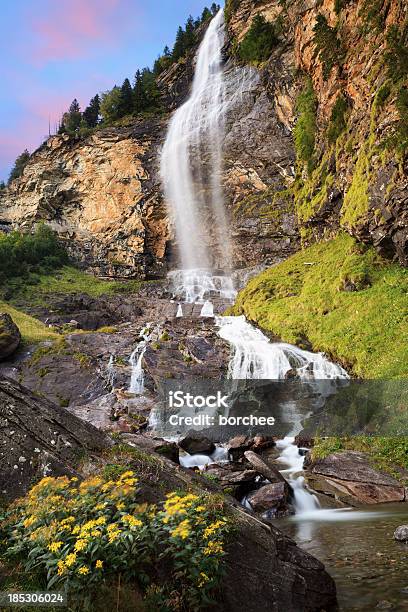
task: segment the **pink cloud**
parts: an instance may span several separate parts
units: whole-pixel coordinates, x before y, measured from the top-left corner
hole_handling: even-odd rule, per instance
[[[25,44],[30,47],[30,61],[37,66],[44,66],[48,61],[69,60],[81,57],[90,50],[95,43],[109,44],[114,40],[117,29],[112,27],[116,20],[117,13],[128,0],[61,0],[57,2],[47,1],[46,10],[36,11],[35,15],[27,15],[29,30],[33,33],[33,38]]]

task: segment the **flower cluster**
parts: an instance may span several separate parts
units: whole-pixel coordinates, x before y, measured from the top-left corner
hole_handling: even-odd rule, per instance
[[[158,507],[141,502],[138,480],[133,471],[127,470],[114,480],[95,476],[80,482],[75,478],[43,478],[26,496],[13,504],[2,527],[7,539],[6,557],[25,562],[25,569],[41,568],[48,581],[48,588],[64,587],[73,592],[84,592],[100,582],[112,580],[120,573],[124,580],[137,581],[145,588],[150,584],[149,590],[157,598],[159,593],[166,597],[165,588],[151,584],[152,568],[163,559],[175,565],[174,581],[167,595],[174,594],[175,583],[179,599],[187,608],[194,609],[203,601],[208,601],[219,578],[228,523],[220,514],[220,509],[214,509],[205,497],[189,493],[169,493],[163,504]]]

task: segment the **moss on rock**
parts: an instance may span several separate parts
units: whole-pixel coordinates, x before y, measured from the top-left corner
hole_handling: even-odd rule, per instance
[[[239,295],[232,314],[244,314],[266,331],[279,336],[285,341],[297,344],[305,337],[312,343],[314,350],[323,351],[348,367],[354,375],[365,378],[395,378],[408,376],[408,310],[406,297],[408,289],[408,271],[379,257],[372,248],[366,248],[347,234],[342,233],[334,239],[313,245],[255,277]]]

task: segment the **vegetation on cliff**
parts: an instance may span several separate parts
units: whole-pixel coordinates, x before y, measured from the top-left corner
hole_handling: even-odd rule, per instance
[[[333,240],[316,244],[296,254],[277,266],[262,273],[250,281],[245,289],[239,294],[233,310],[234,314],[244,314],[266,331],[279,336],[285,341],[302,345],[308,340],[315,351],[322,351],[350,368],[354,375],[365,378],[396,378],[408,375],[407,312],[408,271],[381,259],[372,248],[365,247],[346,234],[341,234]]]
[[[273,49],[279,41],[277,34],[277,30],[274,24],[265,20],[262,15],[257,15],[253,20],[250,28],[246,34],[238,49],[239,55],[242,59],[248,62],[255,63],[263,62],[268,59]]]
[[[29,233],[23,233],[15,231],[9,234],[0,234],[0,283],[4,283],[8,278],[24,276],[33,271],[49,271],[59,267],[68,262],[68,256],[65,250],[61,245],[53,231],[46,224],[39,224],[33,234]]]

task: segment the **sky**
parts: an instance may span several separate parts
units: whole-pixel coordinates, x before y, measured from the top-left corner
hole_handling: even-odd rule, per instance
[[[172,47],[178,25],[183,25],[190,14],[196,18],[211,1],[199,0],[14,0],[14,2],[3,2],[0,34],[0,180],[6,180],[16,157],[26,148],[31,152],[37,148],[48,134],[49,121],[52,129],[73,99],[77,98],[83,110],[93,95],[121,84],[126,76],[132,80],[137,68],[151,66],[166,44]]]

